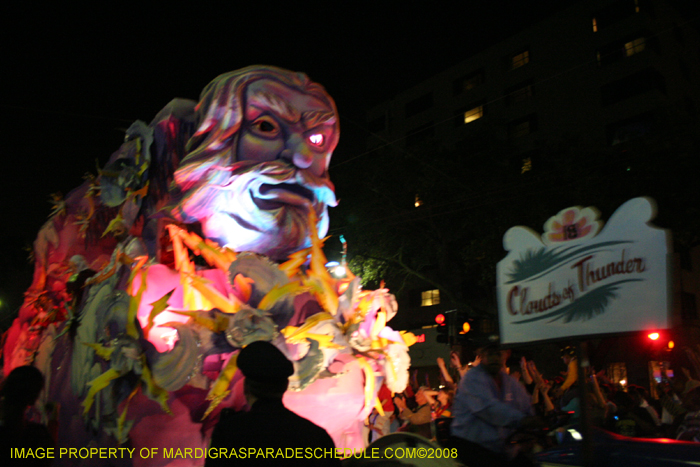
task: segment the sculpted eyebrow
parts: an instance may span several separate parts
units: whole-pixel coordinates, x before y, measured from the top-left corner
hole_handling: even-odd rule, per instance
[[[266,108],[277,114],[282,118],[292,123],[298,122],[300,120],[301,116],[300,112],[289,105],[279,97],[274,94],[260,91],[252,95],[249,100],[249,104],[257,107]]]
[[[320,110],[303,113],[301,117],[305,124],[306,128],[312,128],[320,124],[324,123],[328,123],[332,124],[335,123],[336,116],[333,112]]]

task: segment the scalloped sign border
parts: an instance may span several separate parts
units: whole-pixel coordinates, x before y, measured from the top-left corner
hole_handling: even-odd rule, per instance
[[[647,330],[665,329],[669,327],[671,289],[669,283],[671,232],[650,224],[656,213],[654,200],[642,197],[629,200],[617,209],[603,228],[595,208],[569,207],[546,221],[542,235],[522,226],[511,227],[504,236],[503,243],[508,255],[497,264],[497,294],[501,343],[509,344]]]

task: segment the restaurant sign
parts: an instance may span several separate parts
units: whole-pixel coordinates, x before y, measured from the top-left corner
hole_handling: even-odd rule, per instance
[[[636,197],[619,207],[604,227],[595,208],[570,207],[561,211],[545,223],[542,236],[527,227],[515,226],[505,233],[503,243],[508,255],[497,265],[497,292],[501,343],[524,343],[542,340],[667,328],[669,324],[670,292],[668,280],[670,233],[650,224],[655,215],[653,199]]]

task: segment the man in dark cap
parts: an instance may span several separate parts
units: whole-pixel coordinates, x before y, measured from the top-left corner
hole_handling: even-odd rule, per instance
[[[226,409],[222,411],[219,422],[214,430],[205,466],[242,465],[266,465],[279,463],[300,465],[339,466],[341,461],[335,456],[336,452],[334,442],[324,429],[301,417],[284,407],[282,397],[288,386],[288,378],[295,372],[292,364],[271,342],[257,341],[243,348],[238,355],[237,364],[244,376],[244,394],[251,409],[247,412],[234,412]]]

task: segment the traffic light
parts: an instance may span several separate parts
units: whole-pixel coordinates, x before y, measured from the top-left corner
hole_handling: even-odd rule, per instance
[[[448,319],[444,314],[439,314],[435,316],[435,321],[437,324],[437,342],[447,344],[450,340],[449,336],[450,334],[449,330],[450,328],[449,324]]]

